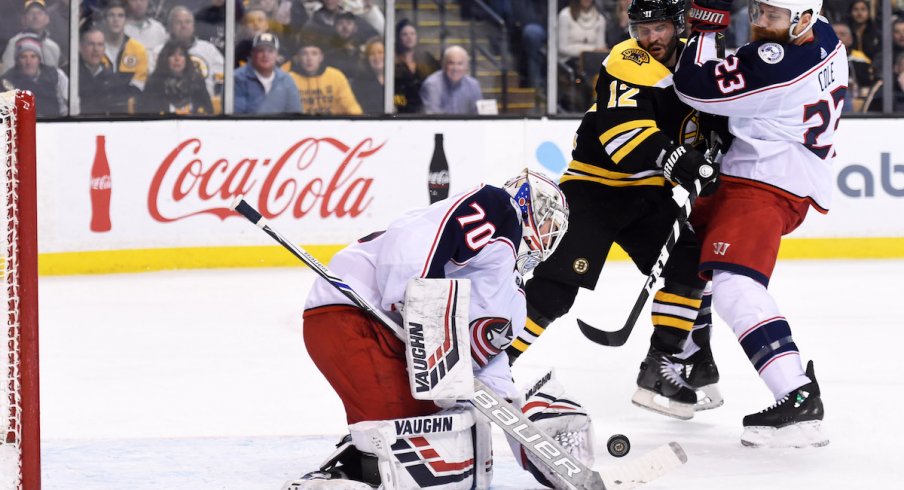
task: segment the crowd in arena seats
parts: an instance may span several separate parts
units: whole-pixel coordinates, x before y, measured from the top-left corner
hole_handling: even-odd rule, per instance
[[[77,0],[79,13],[76,52],[79,66],[70,67],[70,0],[0,0],[0,89],[25,88],[37,94],[39,118],[66,116],[72,68],[78,70],[78,112],[83,115],[210,115],[223,113],[226,43],[233,43],[235,53],[233,105],[236,113],[296,113],[312,115],[379,115],[384,113],[384,35],[387,29],[395,29],[393,97],[389,104],[400,114],[476,114],[476,102],[493,87],[482,87],[468,65],[474,53],[468,46],[440,52],[452,44],[419,43],[417,18],[398,14],[396,25],[386,25],[385,0]],[[547,41],[551,35],[555,41],[559,100],[551,101],[563,112],[583,112],[592,101],[594,80],[600,62],[612,47],[629,38],[627,8],[631,0],[559,0],[555,3],[558,32],[548,33],[548,0],[483,0],[498,18],[484,12],[473,0],[448,0],[447,5],[457,4],[452,14],[492,26],[501,18],[509,38],[503,44],[500,34],[486,34],[492,55],[507,56],[522,88],[535,90],[537,99],[545,101],[547,84]],[[878,0],[824,0],[823,11],[848,49],[851,77],[846,112],[881,112],[883,86],[892,85],[893,111],[904,112],[904,0],[892,0],[891,80],[883,80],[882,6]],[[747,0],[734,0],[732,25],[726,33],[729,49],[745,44],[749,35]],[[226,2],[235,3],[235,39],[226,39]],[[299,105],[283,94],[268,96],[273,87],[286,87],[286,79],[294,86]],[[254,44],[264,32],[271,41]]]

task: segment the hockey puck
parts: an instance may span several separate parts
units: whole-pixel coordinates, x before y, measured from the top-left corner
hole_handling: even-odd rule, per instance
[[[609,437],[607,444],[607,449],[610,454],[615,457],[624,457],[630,450],[630,442],[626,435],[617,434]]]

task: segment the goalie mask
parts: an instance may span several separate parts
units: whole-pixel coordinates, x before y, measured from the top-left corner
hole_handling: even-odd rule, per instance
[[[521,274],[525,274],[552,255],[567,231],[569,210],[564,194],[554,182],[541,174],[525,169],[522,173],[505,184],[504,189],[511,195],[521,214],[523,231],[523,239],[518,251],[517,268]]]
[[[822,0],[749,0],[748,10],[750,23],[756,25],[761,17],[771,14],[760,6],[765,5],[777,8],[782,10],[784,15],[789,15],[790,25],[788,29],[789,39],[792,40],[796,39],[808,32],[816,22],[816,16],[820,13],[822,6]],[[809,11],[812,15],[810,23],[804,30],[795,35],[793,31],[801,20],[802,15]]]

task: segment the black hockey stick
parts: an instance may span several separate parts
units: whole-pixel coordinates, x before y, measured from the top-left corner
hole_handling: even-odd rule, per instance
[[[686,454],[679,444],[672,442],[661,446],[639,457],[612,468],[604,476],[588,467],[565,450],[557,441],[541,430],[517,408],[475,378],[474,396],[469,401],[474,407],[498,426],[510,437],[517,441],[575,488],[590,490],[630,489],[651,481],[684,464],[687,460]],[[354,305],[369,313],[379,322],[391,330],[404,341],[404,333],[401,326],[370,304],[341,279],[308,253],[290,242],[278,232],[270,227],[260,213],[239,196],[232,204],[232,208],[260,228],[352,301]]]
[[[670,254],[680,235],[682,229],[690,214],[693,203],[700,193],[702,186],[700,180],[694,180],[694,190],[689,191],[682,186],[677,186],[673,189],[672,198],[679,207],[679,213],[652,269],[646,280],[642,289],[635,302],[625,323],[620,329],[613,331],[605,331],[592,326],[580,319],[577,319],[578,326],[585,337],[598,344],[608,346],[621,346],[625,344],[631,333],[645,305],[669,258]],[[707,152],[707,161],[714,162],[720,150],[721,143],[715,135],[712,147]]]

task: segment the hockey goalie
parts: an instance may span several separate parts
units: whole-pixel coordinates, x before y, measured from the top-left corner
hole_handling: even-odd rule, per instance
[[[488,488],[493,475],[489,420],[464,402],[474,395],[475,378],[503,398],[520,401],[527,416],[581,461],[592,465],[592,441],[589,418],[578,404],[570,402],[555,379],[545,379],[523,397],[516,391],[504,350],[525,323],[525,300],[521,291],[522,275],[553,253],[567,229],[568,207],[556,183],[527,169],[501,187],[485,185],[404,215],[390,224],[386,230],[370,234],[338,253],[329,265],[348,287],[404,328],[403,339],[354,304],[335,285],[324,279],[316,281],[307,299],[304,316],[304,341],[310,356],[344,403],[349,432],[319,469],[285,485],[285,489],[339,488],[343,489]],[[544,485],[565,489],[565,484],[543,461],[535,461],[513,444],[518,461]]]

